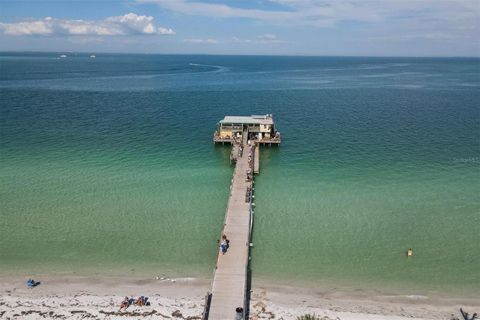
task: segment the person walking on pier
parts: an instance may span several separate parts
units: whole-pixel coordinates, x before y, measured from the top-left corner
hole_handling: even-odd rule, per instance
[[[228,250],[230,241],[227,238],[225,234],[224,236],[223,234],[222,239],[220,246],[220,251],[222,252],[223,256],[227,251]]]
[[[229,247],[230,241],[224,233],[222,236],[222,241],[225,241],[227,245],[227,250]]]
[[[220,245],[220,250],[223,255],[227,252],[227,243],[224,241],[222,241]]]

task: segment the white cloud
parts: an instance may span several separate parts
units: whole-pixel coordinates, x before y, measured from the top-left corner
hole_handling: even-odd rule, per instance
[[[282,25],[288,24],[293,25],[306,25],[318,27],[332,27],[342,22],[385,23],[394,24],[399,20],[406,20],[412,23],[427,24],[432,20],[439,21],[438,25],[444,28],[459,25],[474,25],[480,14],[480,5],[478,0],[450,0],[446,1],[438,0],[351,0],[347,1],[335,0],[265,0],[281,7],[273,10],[261,9],[246,9],[224,4],[202,2],[202,0],[135,0],[140,3],[155,3],[168,10],[175,13],[187,15],[220,18],[244,18]]]
[[[71,36],[67,37],[67,39],[69,42],[77,44],[86,44],[93,43],[98,44],[103,43],[105,42],[105,38],[100,36]]]
[[[379,16],[369,8],[362,9],[362,7],[346,1],[316,1],[302,0],[298,1],[294,0],[270,0],[270,2],[274,2],[284,6],[285,10],[244,9],[223,4],[207,3],[199,1],[175,0],[135,0],[141,3],[156,3],[166,9],[180,14],[222,18],[244,18],[264,21],[279,24],[289,23],[296,24],[312,25],[322,27],[331,27],[338,21],[342,19],[350,19],[358,21],[374,21],[379,19]]]
[[[200,44],[218,44],[219,42],[218,40],[209,38],[207,39],[184,39],[184,42]]]
[[[176,33],[171,29],[163,27],[156,27],[154,24],[154,18],[150,16],[137,15],[133,13],[129,13],[123,16],[110,17],[103,20],[94,21],[82,20],[69,20],[55,19],[51,17],[47,17],[41,20],[33,20],[14,23],[0,23],[0,29],[7,35],[17,36],[28,35],[53,36],[58,35],[83,36],[116,36],[137,34],[154,35],[172,35]]]
[[[283,11],[269,11],[254,9],[247,9],[232,7],[224,4],[206,3],[197,1],[175,0],[176,1],[168,0],[137,0],[137,2],[144,3],[155,3],[173,12],[189,15],[212,17],[229,18],[246,18],[264,20],[275,20],[279,21],[291,18],[291,12]]]
[[[277,38],[277,36],[273,34],[264,34],[256,37],[256,41],[259,43],[285,43],[288,42]]]
[[[395,37],[387,36],[368,37],[367,40],[374,41],[378,41],[378,40],[382,41],[393,42],[408,42],[414,40],[429,40],[443,42],[448,41],[452,41],[459,38],[457,36],[453,36],[449,34],[439,33],[428,33],[424,34],[403,34]],[[469,38],[465,36],[461,36],[459,37]]]
[[[257,36],[258,39],[269,40],[273,40],[277,39],[276,35],[272,34],[265,34]]]
[[[279,39],[278,39],[276,35],[272,34],[262,34],[264,35],[259,35],[252,39],[242,39],[237,37],[233,37],[233,42],[238,43],[242,43],[261,44],[274,44],[287,43],[287,41]]]
[[[480,0],[310,0],[273,0],[251,1],[250,4],[262,4],[255,7],[251,6],[248,8],[235,6],[242,1],[226,1],[222,4],[208,0],[134,0],[140,3],[155,3],[164,9],[181,16],[197,16],[224,20],[234,18],[262,22],[256,26],[268,25],[281,29],[277,32],[287,31],[286,36],[291,36],[295,31],[307,47],[317,47],[319,52],[326,52],[314,43],[323,38],[334,42],[338,47],[338,52],[354,52],[351,42],[358,42],[358,47],[362,46],[361,41],[368,40],[370,46],[368,50],[373,51],[384,50],[390,53],[384,45],[395,43],[417,47],[421,47],[435,55],[439,52],[454,52],[448,49],[438,49],[442,43],[451,48],[455,46],[478,57],[480,50],[478,36],[480,29]],[[280,39],[257,38],[234,38],[230,42],[250,44],[272,43],[281,43]],[[329,34],[321,31],[316,35],[312,35],[319,28],[329,28]],[[310,37],[310,43],[305,43],[305,37]]]

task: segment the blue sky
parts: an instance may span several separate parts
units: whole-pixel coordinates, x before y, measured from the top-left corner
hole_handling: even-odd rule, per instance
[[[169,0],[69,1],[65,0],[47,1],[0,0],[0,51],[65,51],[100,52],[161,53],[313,55],[385,56],[480,56],[480,0],[242,0]]]

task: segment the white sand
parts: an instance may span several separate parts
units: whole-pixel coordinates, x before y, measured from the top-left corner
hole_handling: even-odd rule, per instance
[[[210,288],[210,280],[189,278],[175,279],[100,277],[88,277],[56,275],[43,276],[32,277],[42,283],[33,289],[26,288],[24,277],[0,277],[0,319],[192,319],[201,319],[205,294]],[[325,320],[335,319],[348,320],[370,320],[443,319],[462,318],[459,312],[460,307],[471,314],[475,312],[480,313],[480,300],[431,297],[415,295],[398,296],[394,295],[387,296],[376,293],[349,293],[327,290],[257,284],[253,287],[250,315],[252,319],[294,319],[298,316],[306,313],[315,314]],[[131,306],[125,311],[119,312],[119,305],[125,296],[136,298],[141,295],[148,296],[152,306],[137,307]]]
[[[298,315],[309,314],[315,314],[323,320],[378,320],[382,319],[395,320],[418,319],[444,319],[448,320],[457,319],[463,320],[459,308],[472,314],[476,311],[480,316],[480,301],[468,298],[458,299],[446,297],[431,297],[423,295],[386,295],[375,292],[345,292],[328,289],[295,288],[286,286],[278,286],[267,285],[254,287],[250,309],[250,318],[255,320],[260,319],[295,319]]]

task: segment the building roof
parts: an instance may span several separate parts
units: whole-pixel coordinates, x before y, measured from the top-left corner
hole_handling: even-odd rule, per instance
[[[272,115],[268,114],[269,115],[263,115],[241,116],[225,116],[225,118],[219,122],[221,123],[219,124],[254,124],[271,125],[273,124],[273,120]]]

